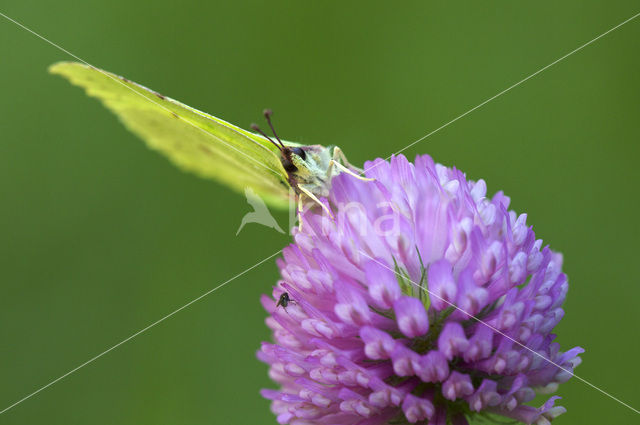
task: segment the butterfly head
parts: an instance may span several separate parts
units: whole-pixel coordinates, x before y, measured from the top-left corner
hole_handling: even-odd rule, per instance
[[[271,121],[272,110],[266,109],[263,113],[271,129],[276,140],[275,141],[264,133],[258,126],[257,124],[251,124],[251,128],[259,133],[274,145],[277,147],[281,154],[281,162],[290,179],[293,175],[301,173],[304,174],[308,168],[307,163],[307,155],[303,147],[292,147],[284,145],[284,144],[278,136]]]
[[[251,128],[259,133],[280,150],[280,161],[287,174],[287,180],[291,188],[295,191],[296,195],[304,194],[319,203],[317,196],[325,197],[329,195],[331,178],[340,171],[333,166],[334,162],[335,147],[325,147],[321,145],[312,145],[298,146],[289,144],[285,145],[278,136],[271,122],[271,110],[264,110],[264,115],[273,133],[275,140],[266,135],[256,124],[252,124]]]

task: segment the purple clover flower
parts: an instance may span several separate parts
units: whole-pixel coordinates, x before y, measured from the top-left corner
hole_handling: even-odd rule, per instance
[[[257,357],[270,365],[269,376],[280,385],[280,390],[263,390],[280,424],[318,424],[373,425],[391,423],[465,424],[476,415],[500,415],[529,424],[547,424],[565,409],[553,403],[560,397],[551,397],[539,408],[527,405],[536,395],[554,392],[559,384],[568,380],[579,362],[580,346],[562,353],[552,331],[563,316],[562,305],[568,289],[567,276],[561,272],[562,257],[537,241],[523,214],[507,211],[509,200],[501,191],[488,200],[484,181],[468,181],[460,171],[435,164],[428,155],[416,157],[415,166],[401,156],[366,164],[367,176],[375,178],[375,182],[363,182],[343,174],[334,178],[329,203],[336,214],[333,220],[311,210],[303,214],[304,229],[294,232],[295,243],[286,248],[279,263],[282,279],[269,296],[262,299],[276,343],[263,343]],[[286,291],[293,303],[276,309],[276,301]]]

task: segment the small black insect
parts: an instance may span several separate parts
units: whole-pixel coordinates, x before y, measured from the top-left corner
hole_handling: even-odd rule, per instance
[[[280,306],[281,306],[286,309],[289,303],[294,303],[294,301],[290,299],[289,295],[287,292],[283,292],[285,293],[282,293],[276,305],[276,308]]]

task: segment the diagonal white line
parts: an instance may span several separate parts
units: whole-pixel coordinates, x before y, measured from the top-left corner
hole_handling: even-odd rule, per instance
[[[0,12],[0,16],[1,16],[41,39],[51,45],[86,65],[90,66],[104,75],[122,85],[136,94],[168,112],[172,112],[166,107],[134,90],[118,79],[112,76],[100,69],[94,66],[72,53],[53,42],[19,22]],[[232,145],[228,144],[222,139],[185,119],[184,121],[188,123],[195,128],[201,131],[205,134],[212,137],[223,144],[239,153],[248,159],[254,162],[260,166],[274,173],[279,176],[279,172],[243,152]]]
[[[586,380],[554,362],[543,355],[512,338],[481,319],[469,313],[463,309],[443,298],[433,292],[410,279],[409,280],[412,284],[428,293],[430,295],[444,302],[450,306],[470,317],[476,321],[491,329],[493,331],[508,339],[537,356],[567,373],[591,387],[640,415],[640,411]],[[360,253],[385,268],[391,271],[398,276],[407,279],[407,277],[400,274],[383,263],[370,256],[365,252],[360,249]]]
[[[474,111],[506,93],[563,60],[593,43],[603,37],[621,27],[639,16],[640,16],[640,12],[624,21],[573,50],[526,77],[472,108],[448,122],[423,136],[399,150],[395,152],[390,156],[386,158],[387,161],[394,155],[398,154],[415,145],[425,139],[445,128]],[[377,163],[364,170],[364,172],[369,171],[381,163]]]
[[[16,406],[63,379],[115,349],[141,334],[157,325],[210,294],[226,285],[241,276],[264,263],[279,254],[282,251],[278,251],[267,257],[224,282],[194,299],[168,314],[133,334],[116,344],[64,374],[12,404],[0,411],[0,415],[6,412]]]

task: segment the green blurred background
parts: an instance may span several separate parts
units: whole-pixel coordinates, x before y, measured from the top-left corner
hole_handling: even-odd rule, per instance
[[[28,1],[4,0],[0,10],[87,61],[242,126],[260,120],[263,107],[273,107],[278,131],[291,141],[340,145],[355,164],[377,157],[385,157],[640,11],[637,1],[567,1],[399,2],[261,2],[88,0]],[[46,74],[47,65],[70,57],[0,16],[0,287],[0,410],[283,247],[290,238],[253,224],[234,236],[242,215],[251,210],[241,195],[179,171],[126,131],[103,107],[60,78]],[[428,152],[439,162],[460,167],[470,178],[486,178],[490,192],[505,190],[517,211],[528,213],[537,235],[563,254],[571,285],[564,318],[558,330],[564,348],[580,345],[587,350],[576,373],[637,408],[640,404],[638,367],[638,213],[640,73],[640,17],[408,150],[409,157]],[[254,358],[261,341],[269,337],[258,295],[268,292],[278,277],[275,261],[270,261],[0,416],[2,424],[270,424],[276,421],[257,392],[270,384],[265,367]],[[639,423],[636,414],[576,379],[560,387],[567,412],[557,424]]]

